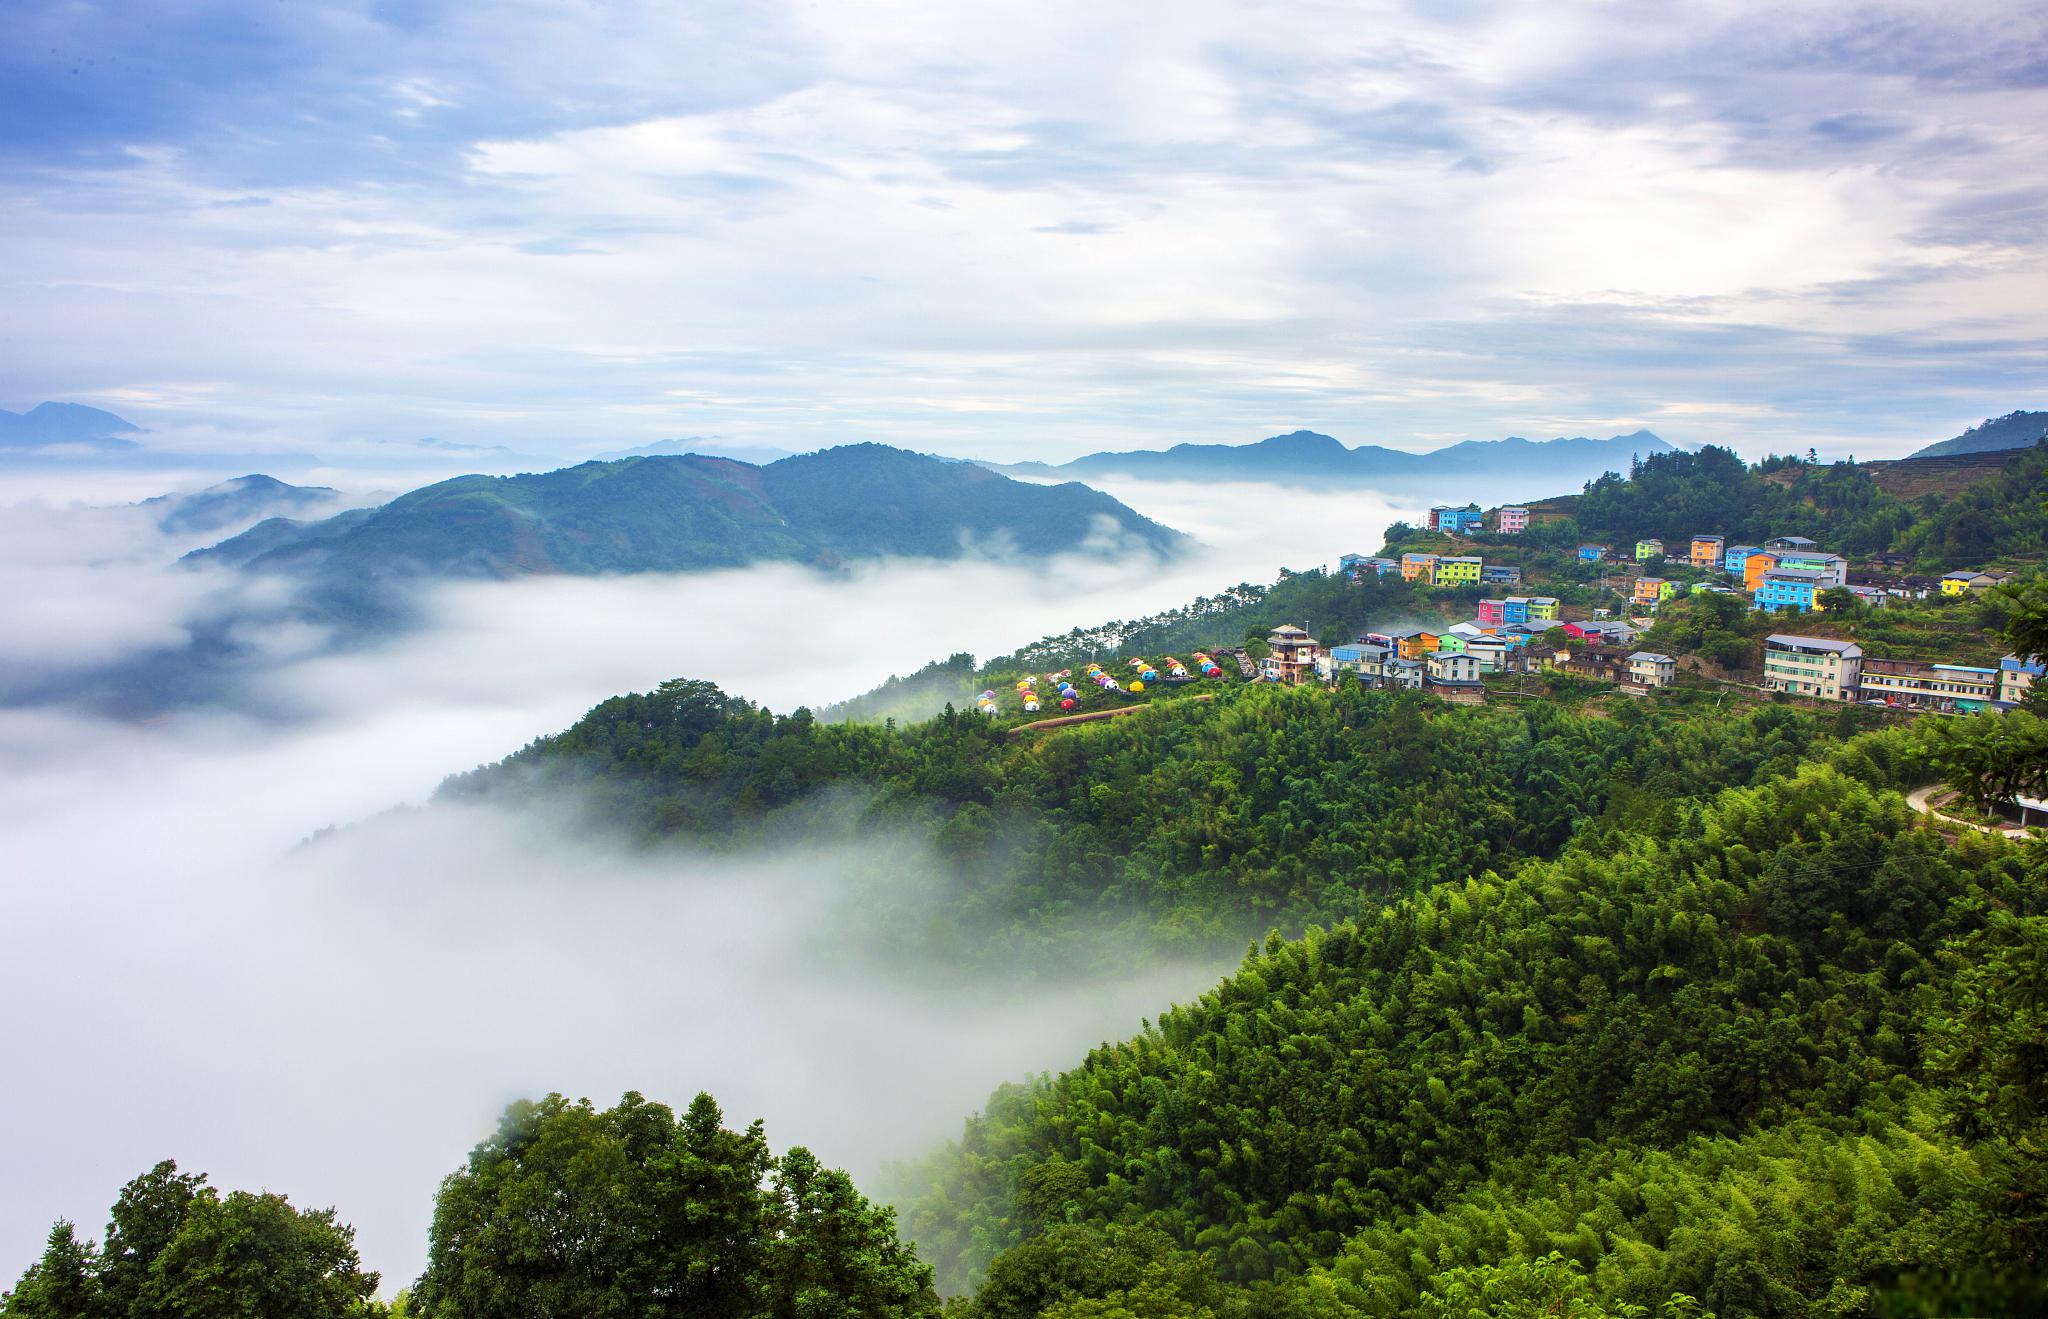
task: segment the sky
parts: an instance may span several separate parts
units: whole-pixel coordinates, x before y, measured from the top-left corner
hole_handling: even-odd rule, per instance
[[[158,444],[244,453],[307,447],[362,463],[423,437],[565,457],[682,435],[798,450],[859,440],[1000,460],[1261,436],[1307,425],[1347,440],[1426,448],[1466,438],[1621,433],[1643,425],[1679,442],[1889,457],[2048,398],[2048,7],[2005,0],[1886,3],[1238,4],[602,4],[503,0],[327,3],[31,0],[10,7],[0,87],[0,408],[56,399],[102,405],[151,428]]]

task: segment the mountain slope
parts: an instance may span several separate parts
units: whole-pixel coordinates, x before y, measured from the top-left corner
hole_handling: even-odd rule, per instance
[[[1984,452],[2028,447],[2048,434],[2048,412],[2015,411],[2004,416],[1989,419],[1955,437],[1926,446],[1908,456],[1915,458]]]
[[[181,534],[216,532],[235,525],[246,527],[260,520],[316,511],[335,503],[339,493],[331,487],[296,486],[263,474],[251,474],[217,483],[197,491],[163,495],[141,501],[141,507],[151,510],[166,533]]]
[[[1050,488],[1017,482],[978,467],[867,444],[780,460],[765,467],[705,455],[643,457],[510,477],[465,476],[415,490],[365,515],[302,525],[267,523],[190,558],[295,574],[503,578],[538,573],[593,574],[734,567],[766,559],[825,564],[884,555],[955,557],[972,548],[1040,554],[1069,549],[1107,531],[1163,551],[1180,537],[1101,493],[1074,484]]]
[[[121,437],[139,432],[141,428],[109,412],[79,404],[44,402],[24,414],[0,410],[0,449],[30,450],[53,445],[84,445],[103,450],[136,448],[135,442]]]
[[[1634,458],[1675,448],[1646,429],[1601,440],[1581,437],[1536,441],[1515,437],[1494,441],[1464,441],[1426,454],[1368,445],[1349,448],[1331,436],[1301,429],[1249,444],[1183,444],[1161,451],[1099,452],[1058,465],[1021,464],[1009,469],[1024,474],[1065,474],[1082,478],[1121,475],[1154,479],[1256,481],[1279,483],[1345,484],[1405,489],[1454,478],[1523,483],[1578,484],[1609,471],[1628,471]]]

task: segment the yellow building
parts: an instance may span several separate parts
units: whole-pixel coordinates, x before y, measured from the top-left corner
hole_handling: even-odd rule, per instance
[[[1553,622],[1559,619],[1560,601],[1555,597],[1530,597],[1528,603],[1528,618],[1531,623],[1542,622]]]
[[[1661,539],[1648,538],[1637,541],[1635,547],[1635,557],[1638,562],[1644,562],[1654,559],[1662,559],[1665,555],[1665,547]]]
[[[1435,563],[1434,584],[1441,585],[1477,584],[1480,580],[1482,560],[1475,556],[1440,557]]]
[[[1403,553],[1400,563],[1400,570],[1403,580],[1412,582],[1418,580],[1433,583],[1438,556],[1431,553]]]

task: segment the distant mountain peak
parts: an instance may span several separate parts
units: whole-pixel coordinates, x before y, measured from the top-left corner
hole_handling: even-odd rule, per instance
[[[114,414],[82,404],[44,401],[23,414],[0,410],[0,446],[26,449],[59,444],[84,444],[103,449],[134,448],[133,442],[122,437],[143,433],[141,428]]]

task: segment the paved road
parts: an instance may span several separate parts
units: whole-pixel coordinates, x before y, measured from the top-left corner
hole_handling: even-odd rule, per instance
[[[1909,793],[1906,799],[1910,808],[1935,820],[1977,829],[1982,832],[2001,834],[2009,838],[2022,839],[2028,836],[2028,830],[2015,826],[1987,826],[1938,811],[1930,805],[1930,799],[1936,793],[1943,790],[1945,785],[1935,784],[1922,787]]]

